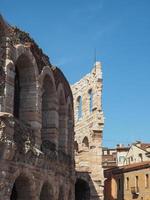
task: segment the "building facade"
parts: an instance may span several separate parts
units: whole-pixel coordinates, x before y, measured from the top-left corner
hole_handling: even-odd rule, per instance
[[[146,161],[144,162],[136,163],[128,165],[122,167],[118,167],[110,169],[105,170],[104,174],[106,179],[105,182],[105,200],[134,200],[132,199],[141,200],[150,200],[150,161]]]
[[[130,147],[129,145],[127,146],[122,145],[124,144],[118,144],[117,143],[116,148],[111,148],[103,147],[102,150],[102,165],[104,169],[111,168],[118,166],[122,166],[126,164],[126,157],[129,151]]]
[[[103,169],[105,169],[115,167],[117,166],[117,152],[115,148],[114,149],[112,148],[103,147],[102,150],[102,165]]]
[[[56,67],[52,66],[48,58],[31,38],[27,33],[23,32],[17,28],[14,28],[9,25],[0,16],[0,200],[45,200],[49,199],[58,200],[74,200],[75,171],[74,166],[74,124],[73,101],[72,93],[69,84],[61,71]]]
[[[75,145],[74,143],[75,151],[76,175],[76,186],[75,188],[76,200],[98,200],[103,199],[103,181],[102,158],[102,137],[104,122],[102,107],[102,73],[101,64],[98,62],[96,62],[91,72],[84,77],[78,82],[71,86],[72,89],[74,101],[75,125]]]
[[[126,159],[126,157],[129,151],[130,147],[129,145],[127,146],[125,146],[121,144],[119,146],[118,144],[116,149],[117,153],[117,166],[121,166],[125,165]]]
[[[146,161],[150,161],[150,143],[144,143],[140,141],[136,141],[138,142],[132,144],[125,158],[125,164],[129,165],[130,164]]]

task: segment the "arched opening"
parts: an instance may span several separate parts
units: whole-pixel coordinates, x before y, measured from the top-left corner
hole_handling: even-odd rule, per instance
[[[40,195],[40,200],[53,200],[54,199],[53,194],[53,190],[51,186],[48,182],[47,182],[43,184]]]
[[[74,147],[75,153],[78,153],[79,150],[77,141],[74,141]]]
[[[88,137],[85,136],[82,142],[82,146],[84,150],[89,149],[89,142]]]
[[[42,142],[43,144],[48,142],[48,144],[51,149],[51,150],[55,150],[56,146],[55,142],[56,138],[56,137],[54,133],[54,129],[56,128],[57,124],[57,110],[56,91],[52,81],[49,75],[46,75],[43,81],[42,94],[42,125],[41,136]]]
[[[89,184],[85,181],[81,179],[77,179],[75,186],[75,200],[90,200],[90,189]]]
[[[89,108],[90,114],[93,110],[93,93],[91,88],[88,92],[89,96]]]
[[[29,199],[32,200],[32,195],[33,191],[32,191],[30,183],[28,178],[21,175],[21,176],[18,177],[15,182],[13,186],[12,192],[10,198],[10,200],[25,200]]]
[[[20,103],[20,85],[19,72],[16,66],[15,70],[15,74],[14,89],[14,118],[15,116],[18,120],[19,119],[19,115]]]
[[[23,54],[18,59],[15,66],[15,71],[14,90],[14,112],[13,110],[14,117],[15,117],[21,120],[25,120],[29,121],[30,119],[31,113],[35,112],[36,110],[36,77],[35,68],[30,60],[27,56]]]
[[[68,129],[67,134],[68,132],[67,143],[68,143],[67,146],[68,149],[67,150],[68,154],[72,155],[73,151],[72,147],[73,145],[73,110],[70,102],[68,105],[67,111],[68,115],[67,113],[68,119]]]
[[[59,140],[58,138],[59,142],[59,150],[63,150],[61,151],[66,152],[67,150],[67,137],[68,133],[67,126],[67,109],[66,105],[65,96],[63,90],[60,90],[59,93]]]
[[[77,99],[77,119],[79,120],[82,116],[82,99],[80,95]]]

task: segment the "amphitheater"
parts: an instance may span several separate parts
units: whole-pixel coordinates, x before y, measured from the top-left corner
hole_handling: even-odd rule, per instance
[[[75,178],[74,161],[74,149],[73,145],[74,141],[73,99],[70,87],[62,72],[57,67],[52,66],[48,58],[31,38],[28,34],[10,26],[1,17],[0,22],[0,110],[0,186],[0,200],[25,200],[70,199],[74,199],[74,182]]]
[[[51,64],[49,59],[38,46],[34,40],[25,32],[15,27],[10,26],[0,15],[0,200],[99,200],[103,200],[103,172],[101,163],[102,149],[102,135],[104,122],[101,97],[102,95],[102,71],[100,62],[96,62],[91,72],[78,82],[70,86],[62,71],[57,67]]]

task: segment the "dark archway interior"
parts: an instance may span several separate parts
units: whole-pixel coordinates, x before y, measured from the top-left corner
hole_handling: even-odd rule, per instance
[[[32,191],[31,193],[29,181],[26,177],[20,176],[16,179],[16,180],[13,186],[12,192],[10,198],[10,200],[25,200],[33,198],[31,197]]]
[[[76,153],[80,152],[79,151],[78,144],[76,140],[74,143],[74,148]]]
[[[44,129],[51,128],[50,125],[51,125],[50,122],[52,121],[52,117],[50,113],[51,110],[55,108],[51,107],[55,105],[53,105],[54,97],[54,95],[53,86],[50,78],[47,74],[44,79],[43,86],[42,103],[42,127],[43,131],[47,131]]]
[[[61,149],[64,153],[67,149],[67,125],[66,121],[67,123],[66,119],[67,121],[66,116],[67,115],[66,104],[65,97],[62,90],[61,91],[59,97],[59,145],[60,151]]]
[[[19,72],[16,66],[15,71],[15,75],[14,90],[14,113],[13,113],[15,118],[19,119],[19,115],[20,101],[20,85]]]
[[[77,179],[75,186],[75,200],[90,200],[90,189],[89,184],[85,181],[81,179]]]
[[[51,137],[51,129],[55,128],[56,126],[56,119],[54,114],[56,111],[56,107],[57,103],[56,98],[56,92],[53,84],[51,80],[50,76],[46,75],[43,82],[42,95],[42,127],[41,134],[42,142],[45,141],[53,142],[54,136],[54,134],[52,138]]]
[[[73,122],[72,111],[73,113],[72,108],[70,103],[68,106],[68,117],[67,115],[68,119],[68,125],[67,140],[67,149],[68,147],[67,151],[70,156],[72,153],[72,139],[73,135],[72,137],[73,131]]]
[[[41,191],[40,196],[40,200],[52,200],[53,198],[53,192],[51,187],[48,183],[44,183],[44,184]]]
[[[17,200],[18,195],[17,194],[16,186],[15,182],[12,190],[12,191],[10,200]]]
[[[15,71],[14,90],[14,109],[13,113],[15,117],[19,119],[24,120],[26,119],[26,114],[32,112],[36,110],[36,83],[35,70],[33,65],[30,60],[26,55],[22,54],[18,59],[15,65]]]
[[[83,141],[82,142],[82,146],[88,148],[89,148],[89,142],[87,137],[84,137]]]

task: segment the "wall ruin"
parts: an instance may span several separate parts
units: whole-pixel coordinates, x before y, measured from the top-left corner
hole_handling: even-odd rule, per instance
[[[74,143],[75,151],[76,175],[76,181],[82,182],[84,181],[89,184],[90,192],[90,200],[96,200],[103,199],[103,181],[102,158],[102,134],[103,130],[104,122],[102,107],[102,71],[100,62],[96,62],[91,72],[84,77],[78,82],[71,86],[74,100],[75,124],[75,145]]]
[[[56,67],[52,65],[47,57],[28,34],[7,24],[1,16],[0,17],[0,93],[0,199],[7,200],[45,200],[49,199],[58,200],[63,200],[74,199],[74,150],[74,127],[73,98],[69,84],[61,71]]]

